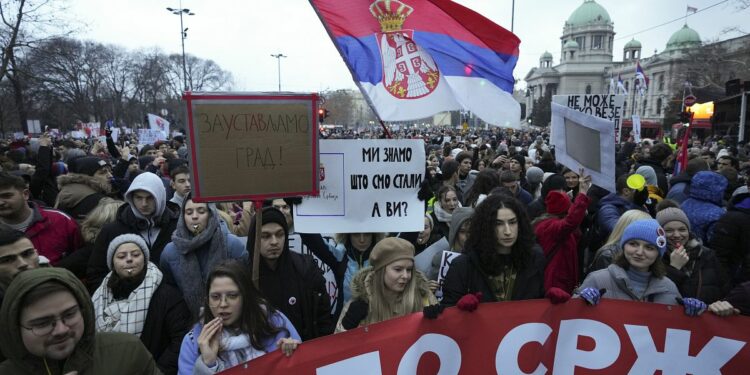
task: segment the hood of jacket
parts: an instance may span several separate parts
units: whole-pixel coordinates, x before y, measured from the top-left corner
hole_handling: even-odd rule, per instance
[[[611,193],[603,197],[599,202],[599,207],[606,205],[612,205],[619,208],[623,208],[626,210],[637,208],[635,204],[623,198],[615,193]]]
[[[4,355],[18,367],[26,369],[30,373],[39,373],[45,368],[41,358],[33,356],[27,351],[21,337],[21,328],[18,321],[24,296],[40,284],[50,281],[56,281],[68,288],[78,302],[83,316],[85,326],[83,335],[72,354],[66,361],[65,368],[83,370],[93,359],[95,332],[95,322],[93,304],[85,286],[71,272],[61,268],[40,268],[20,273],[6,291],[0,315],[0,341]]]
[[[700,171],[691,180],[690,197],[696,199],[713,203],[717,205],[721,206],[723,197],[728,184],[727,178],[717,173],[708,171]]]
[[[474,209],[470,207],[457,207],[453,212],[451,219],[449,230],[449,235],[448,242],[452,250],[452,248],[458,232],[461,226],[465,222],[470,219],[474,212]]]
[[[160,177],[153,173],[149,172],[145,172],[138,175],[131,184],[125,195],[125,201],[127,202],[133,213],[138,219],[148,220],[161,217],[165,210],[166,204],[166,191],[163,183]],[[154,197],[156,204],[156,211],[148,218],[140,213],[133,202],[133,196],[134,192],[139,190],[149,192]]]
[[[73,173],[57,176],[57,183],[60,190],[56,200],[67,207],[74,207],[87,197],[92,194],[100,193],[106,195],[111,194],[112,188],[110,184],[97,178],[83,174]]]
[[[741,212],[745,214],[750,215],[750,193],[742,193],[736,195],[732,197],[728,204],[728,210]]]

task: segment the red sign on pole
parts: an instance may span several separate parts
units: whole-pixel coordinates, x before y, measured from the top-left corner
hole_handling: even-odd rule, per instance
[[[685,107],[689,107],[695,104],[697,99],[696,97],[692,95],[689,95],[684,98],[684,103]]]

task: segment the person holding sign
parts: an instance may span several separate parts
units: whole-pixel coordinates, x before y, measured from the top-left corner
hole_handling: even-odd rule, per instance
[[[579,228],[585,217],[590,200],[587,193],[591,185],[591,176],[584,175],[584,170],[580,167],[576,180],[578,193],[572,206],[568,194],[552,191],[547,194],[545,202],[547,213],[536,219],[533,224],[535,233],[539,243],[543,248],[547,263],[545,270],[544,285],[546,292],[553,288],[558,288],[568,294],[572,293],[578,283],[578,243],[581,237],[581,232]]]
[[[664,230],[655,219],[636,220],[626,228],[620,241],[623,251],[607,269],[596,271],[588,275],[578,290],[576,296],[585,300],[591,305],[597,305],[605,292],[607,298],[636,301],[660,303],[670,305],[683,304],[687,315],[694,316],[700,315],[707,307],[705,303],[697,299],[691,298],[682,298],[676,286],[666,275],[665,266],[661,259],[666,251],[667,241]]]
[[[230,260],[219,264],[209,274],[205,292],[203,315],[199,322],[185,335],[181,345],[178,363],[178,375],[199,374],[215,374],[253,359],[280,348],[287,356],[291,355],[300,343],[300,338],[295,328],[283,313],[277,310],[262,297],[254,285],[248,268],[239,262]]]
[[[355,328],[361,325],[366,325],[422,311],[424,307],[436,304],[437,300],[430,290],[427,279],[421,272],[414,270],[414,246],[408,241],[395,237],[390,237],[381,241],[375,246],[370,254],[370,266],[359,271],[352,282],[353,299],[346,304],[336,328],[336,332],[341,332]]]
[[[469,226],[469,236],[465,245],[465,253],[456,258],[452,263],[443,285],[443,297],[441,304],[452,306],[465,299],[473,299],[478,302],[508,301],[540,298],[544,296],[543,287],[545,260],[542,250],[534,241],[534,233],[523,206],[518,200],[505,194],[489,195],[476,209]]]

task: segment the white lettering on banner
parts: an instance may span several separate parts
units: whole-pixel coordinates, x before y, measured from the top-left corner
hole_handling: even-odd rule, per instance
[[[663,375],[692,374],[721,374],[721,368],[734,358],[746,344],[746,342],[714,336],[698,352],[697,356],[690,356],[691,331],[667,328],[664,351],[658,352],[648,326],[624,325],[629,339],[636,351],[636,358],[628,374],[651,374],[660,369]],[[621,350],[621,339],[613,328],[604,323],[589,319],[573,319],[560,321],[555,351],[553,375],[575,374],[576,368],[595,370],[607,369],[619,359]],[[518,364],[520,351],[528,342],[544,345],[553,331],[549,324],[537,322],[523,324],[512,329],[503,337],[495,352],[495,369],[498,374],[521,374],[542,375],[549,371],[541,362],[532,373],[523,373]],[[432,352],[438,357],[440,364],[439,375],[451,375],[459,373],[462,361],[461,348],[452,337],[441,334],[429,333],[421,336],[401,357],[397,374],[415,374],[423,353]],[[355,373],[359,375],[382,375],[380,354],[376,351],[353,357],[317,368],[316,375],[333,375]],[[588,337],[594,341],[594,349],[590,351],[578,349],[579,337]]]
[[[316,375],[335,375],[346,374],[369,375],[382,375],[379,353],[376,351],[349,358],[321,367],[316,370]]]
[[[607,325],[597,321],[584,319],[561,320],[558,338],[556,345],[553,375],[574,374],[576,366],[588,369],[603,369],[613,364],[619,356],[620,350],[620,341],[616,332]],[[592,338],[595,343],[595,348],[591,351],[582,351],[577,348],[578,336],[586,336]]]
[[[547,324],[541,323],[526,323],[513,329],[505,335],[498,347],[495,359],[495,367],[498,374],[513,374],[542,375],[546,374],[547,369],[541,362],[536,369],[530,373],[526,373],[521,370],[518,364],[518,358],[521,348],[529,342],[537,342],[543,345],[553,330]]]
[[[689,356],[691,331],[675,329],[667,329],[664,347],[664,352],[658,352],[654,343],[648,327],[632,325],[625,325],[625,328],[636,351],[637,358],[628,374],[651,374],[660,369],[663,375],[682,374],[720,374],[722,367],[744,347],[744,342],[714,336],[702,349],[697,356]]]
[[[431,352],[437,355],[440,360],[440,368],[436,375],[449,375],[458,374],[461,366],[461,351],[459,345],[451,338],[445,335],[439,334],[425,334],[418,339],[406,352],[400,361],[397,373],[399,375],[409,375],[417,373],[417,369],[420,359],[424,353]]]

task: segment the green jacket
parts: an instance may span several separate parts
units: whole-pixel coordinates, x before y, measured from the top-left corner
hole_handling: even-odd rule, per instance
[[[101,374],[115,375],[120,374],[146,375],[161,374],[151,356],[138,337],[123,333],[96,333],[93,305],[85,287],[74,275],[65,269],[55,268],[42,268],[23,272],[16,277],[6,291],[0,313],[0,348],[7,359],[0,364],[0,374],[6,375],[21,374],[65,374],[77,370],[78,375]],[[26,349],[21,338],[21,329],[18,321],[23,297],[36,286],[47,281],[56,281],[68,287],[79,303],[84,320],[85,327],[83,335],[70,357],[65,362],[48,361],[46,367],[42,358],[31,355]]]

